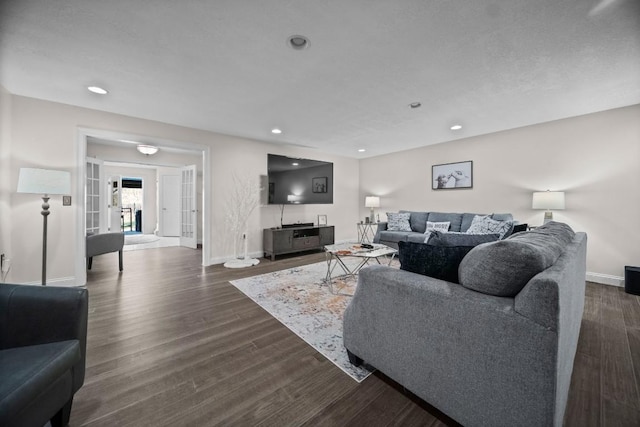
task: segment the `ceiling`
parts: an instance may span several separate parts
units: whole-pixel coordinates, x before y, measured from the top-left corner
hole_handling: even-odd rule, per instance
[[[225,0],[207,1],[143,0],[119,1],[83,0],[5,0],[0,3],[0,84],[15,94],[254,139],[315,148],[323,152],[361,158],[640,103],[640,0],[475,0],[297,0]],[[306,35],[310,45],[304,50],[293,50],[286,42],[290,35]],[[102,86],[110,92],[103,96],[86,91],[88,85]],[[276,126],[284,131],[278,136],[269,131]],[[449,130],[454,123],[464,126],[460,131]],[[411,102],[421,102],[421,108],[409,108]]]

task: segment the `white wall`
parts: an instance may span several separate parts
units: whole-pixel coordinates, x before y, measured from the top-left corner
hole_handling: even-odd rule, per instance
[[[543,211],[531,210],[532,191],[559,190],[566,192],[566,210],[554,212],[554,219],[568,223],[574,230],[587,232],[589,241],[587,262],[588,278],[602,283],[619,284],[624,274],[624,265],[639,265],[640,259],[640,105],[628,107],[425,147],[364,160],[360,164],[360,218],[369,214],[363,203],[365,195],[379,195],[381,199],[380,213],[402,209],[415,210],[488,213],[497,212],[512,212],[517,220],[534,225],[542,224]],[[473,190],[431,190],[431,165],[473,160]]]
[[[10,159],[11,143],[11,95],[0,85],[0,254],[5,254],[9,259],[12,255],[10,233],[11,235],[11,209],[10,211],[11,192],[16,189],[11,187]],[[7,281],[11,277],[7,275]],[[2,275],[0,273],[0,280]]]
[[[329,223],[336,226],[336,240],[342,240],[356,236],[355,224],[358,211],[358,160],[327,155],[311,150],[277,145],[82,108],[35,99],[12,95],[10,115],[11,125],[11,146],[8,165],[9,188],[16,189],[19,168],[27,166],[69,170],[72,175],[72,189],[78,180],[84,180],[76,166],[78,150],[78,127],[154,137],[177,142],[189,142],[211,147],[211,155],[208,163],[211,173],[210,191],[212,195],[210,205],[205,207],[211,212],[211,232],[209,238],[211,261],[222,262],[232,257],[232,247],[224,244],[226,232],[222,207],[234,172],[248,173],[259,182],[260,176],[266,175],[267,153],[290,155],[334,162],[334,204],[287,207],[285,211],[285,222],[316,221],[318,214],[327,214]],[[12,193],[10,203],[11,209],[10,222],[0,220],[2,224],[11,223],[10,243],[14,259],[13,280],[20,283],[38,281],[40,258],[41,227],[40,200],[29,195]],[[77,215],[76,200],[73,207],[61,207],[61,197],[52,197],[49,221],[49,259],[48,276],[52,281],[74,277],[74,259],[76,251],[75,221],[85,221]],[[279,225],[280,210],[278,206],[263,206],[258,209],[251,219],[249,251],[255,254],[262,253],[262,228]]]

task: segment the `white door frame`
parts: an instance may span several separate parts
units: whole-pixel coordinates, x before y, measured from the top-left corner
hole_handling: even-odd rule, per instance
[[[211,264],[211,245],[209,240],[211,223],[211,211],[210,207],[212,193],[211,184],[211,172],[210,167],[211,151],[209,146],[197,143],[176,141],[125,133],[82,127],[77,127],[77,142],[75,146],[75,166],[76,174],[75,185],[72,191],[75,200],[74,207],[76,231],[75,281],[77,285],[86,285],[86,262],[85,258],[86,250],[85,228],[86,208],[85,194],[86,170],[87,136],[111,140],[126,140],[130,141],[143,140],[158,146],[183,148],[195,150],[202,152],[203,183],[202,220],[203,239],[202,260],[202,265],[207,266]]]

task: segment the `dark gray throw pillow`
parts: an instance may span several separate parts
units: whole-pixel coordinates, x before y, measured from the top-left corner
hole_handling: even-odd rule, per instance
[[[428,241],[426,242],[430,245],[441,246],[476,246],[480,244],[499,240],[500,236],[499,234],[479,234],[453,233],[449,232],[445,233],[438,231],[432,231]]]
[[[458,274],[458,266],[467,253],[474,247],[472,246],[438,246],[429,244],[412,242],[402,242],[398,242],[399,250],[398,257],[401,265],[401,269],[415,273],[424,275],[455,283],[459,283]]]

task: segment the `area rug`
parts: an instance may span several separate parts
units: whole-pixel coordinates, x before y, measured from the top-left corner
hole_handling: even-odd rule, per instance
[[[352,297],[344,295],[334,295],[330,293],[327,285],[323,282],[327,269],[326,263],[322,262],[251,277],[230,282],[288,328],[358,382],[363,381],[372,372],[364,367],[355,367],[349,362],[346,350],[343,345],[343,313]],[[354,294],[357,279],[334,280],[334,289],[342,294]],[[349,266],[358,260],[349,258],[345,261]]]
[[[125,235],[125,245],[132,245],[150,243],[160,240],[158,236],[151,234],[136,234],[134,235]]]

